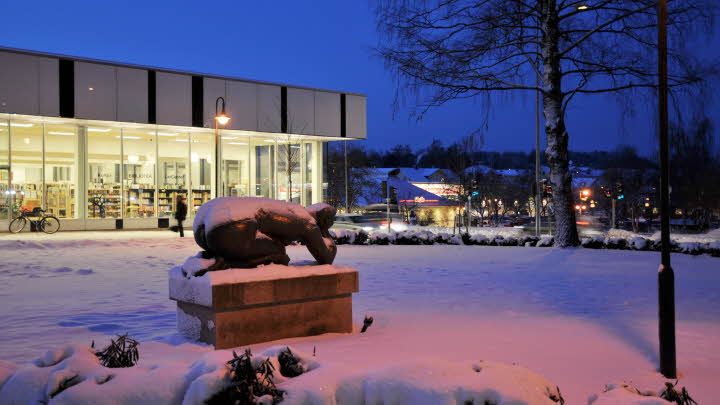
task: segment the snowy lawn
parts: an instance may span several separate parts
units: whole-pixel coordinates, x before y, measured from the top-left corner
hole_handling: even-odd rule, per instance
[[[354,297],[354,319],[359,328],[366,313],[376,318],[368,333],[294,339],[252,346],[257,354],[273,345],[289,344],[307,354],[315,350],[322,367],[284,385],[317,384],[309,390],[321,391],[327,380],[322,374],[345,369],[349,373],[415,364],[438,364],[446,362],[468,362],[468,367],[480,360],[517,364],[541,374],[561,388],[567,404],[585,404],[591,394],[600,392],[606,383],[628,381],[642,389],[660,390],[664,380],[654,371],[657,365],[656,290],[659,253],[630,251],[437,245],[433,246],[340,246],[336,263],[356,267],[360,272],[360,293]],[[125,232],[0,235],[0,249],[4,256],[0,268],[0,359],[28,365],[47,350],[71,343],[104,346],[114,334],[128,332],[140,341],[140,363],[151,364],[164,358],[188,365],[209,351],[210,347],[185,342],[175,331],[175,303],[168,300],[167,270],[199,250],[191,238],[181,239],[169,232]],[[699,404],[716,402],[716,382],[720,374],[720,259],[707,256],[673,255],[676,283],[680,385],[684,385]],[[294,262],[312,259],[304,247],[292,247],[288,252]]]

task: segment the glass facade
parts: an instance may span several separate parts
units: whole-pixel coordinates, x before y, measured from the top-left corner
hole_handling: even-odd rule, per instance
[[[96,219],[169,218],[175,213],[178,196],[187,197],[188,214],[191,218],[203,203],[217,196],[251,196],[273,198],[308,205],[322,201],[322,138],[317,137],[228,130],[181,127],[142,125],[127,123],[0,114],[0,220],[8,220],[18,210],[40,207],[63,219]]]
[[[154,217],[156,196],[155,184],[156,154],[157,156],[156,133],[153,129],[122,129],[123,173],[123,199],[124,205],[123,218],[139,218]]]
[[[45,124],[44,183],[45,209],[59,218],[78,218],[79,213],[78,206],[78,172],[77,167],[79,148],[77,126],[58,124]]]
[[[82,127],[82,132],[86,135],[87,145],[87,169],[86,173],[87,181],[87,203],[86,212],[87,218],[121,218],[123,203],[121,163],[122,151],[122,129],[96,126]]]
[[[10,145],[11,149],[10,160],[10,188],[14,198],[13,210],[23,207],[30,210],[34,208],[43,206],[43,128],[42,124],[33,123],[28,121],[14,120],[10,122]]]

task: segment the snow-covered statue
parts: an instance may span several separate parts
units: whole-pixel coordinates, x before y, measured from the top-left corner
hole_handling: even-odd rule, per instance
[[[287,265],[290,260],[284,247],[296,241],[305,245],[319,264],[332,264],[337,252],[336,244],[329,234],[329,229],[333,224],[336,212],[335,208],[323,203],[313,205],[306,208],[298,204],[264,198],[248,197],[220,197],[207,202],[200,207],[195,217],[193,225],[194,237],[198,245],[205,250],[203,257],[216,259],[211,270],[235,267],[248,268],[271,263]]]

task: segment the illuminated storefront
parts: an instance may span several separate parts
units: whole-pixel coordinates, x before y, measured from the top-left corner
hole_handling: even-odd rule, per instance
[[[63,229],[155,228],[167,226],[174,211],[178,194],[187,197],[190,216],[204,202],[217,196],[253,196],[274,198],[306,205],[322,201],[324,192],[323,146],[326,141],[365,138],[365,98],[361,95],[246,81],[235,79],[0,49],[0,232],[7,230],[6,223],[20,208],[42,207],[62,219]],[[215,102],[219,96],[226,100],[230,121],[224,128],[214,128]]]

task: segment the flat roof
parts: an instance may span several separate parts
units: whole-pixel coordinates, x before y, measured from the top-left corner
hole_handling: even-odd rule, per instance
[[[345,91],[294,85],[278,82],[274,82],[250,79],[191,71],[183,71],[174,69],[134,64],[82,57],[60,54],[0,46],[0,51],[38,56],[67,59],[84,62],[124,67],[158,71],[162,72],[189,75],[194,75],[217,79],[238,81],[261,84],[290,87],[293,88],[346,94],[367,97],[364,93],[350,92]]]

